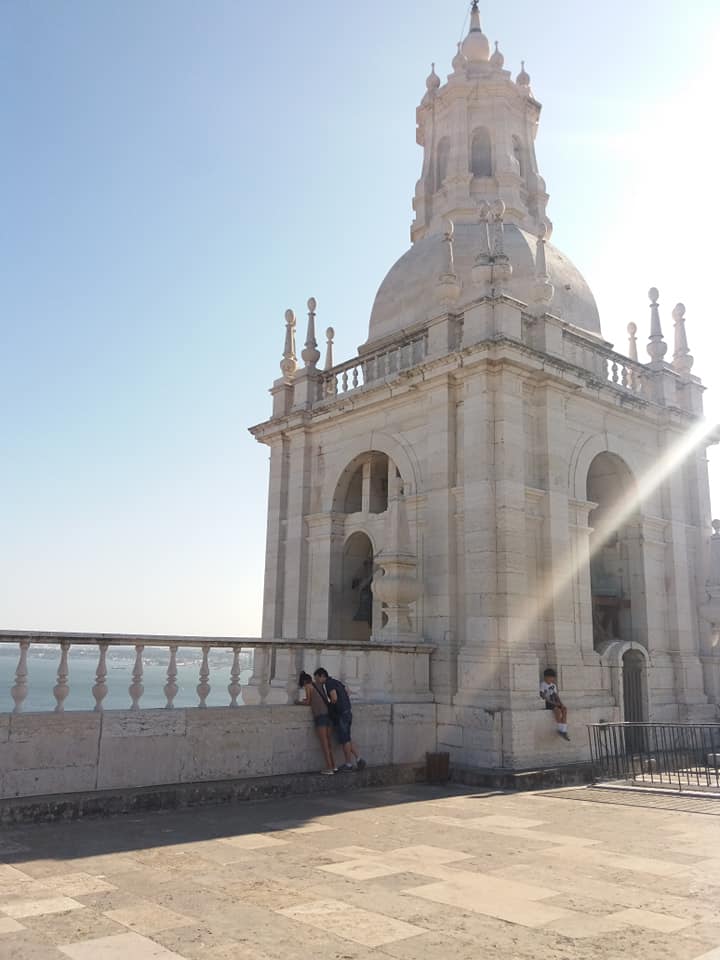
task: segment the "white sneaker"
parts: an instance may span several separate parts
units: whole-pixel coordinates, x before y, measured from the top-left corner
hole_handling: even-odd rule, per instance
[[[322,775],[327,775],[325,776],[333,775],[336,773],[336,769],[327,769],[322,771]]]

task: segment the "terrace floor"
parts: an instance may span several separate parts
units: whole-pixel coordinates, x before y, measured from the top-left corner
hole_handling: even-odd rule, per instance
[[[720,800],[679,798],[587,788],[517,794],[484,793],[467,788],[418,785],[132,816],[10,828],[0,833],[0,959],[5,960],[250,960],[360,960],[366,958],[405,960],[477,960],[482,957],[564,960],[720,960]]]

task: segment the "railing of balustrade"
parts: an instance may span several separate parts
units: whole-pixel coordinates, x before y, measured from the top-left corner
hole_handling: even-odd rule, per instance
[[[243,704],[242,691],[250,679],[254,654],[249,642],[173,640],[164,641],[160,638],[116,639],[41,635],[37,637],[0,636],[0,663],[12,664],[12,647],[17,650],[14,680],[9,690],[13,713],[53,711],[63,713],[72,692],[75,701],[69,709],[93,709],[96,713],[108,708],[136,710],[162,707],[169,710],[177,706],[194,706],[203,709],[213,704],[234,708]],[[216,663],[211,686],[211,654],[222,654],[224,678],[219,680],[220,665]],[[0,691],[0,712],[5,708],[7,689]],[[10,676],[12,670],[4,669],[0,675]],[[182,703],[176,702],[182,689]]]
[[[282,641],[242,638],[129,637],[116,635],[0,633],[0,712],[63,712],[67,710],[139,710],[193,706],[197,708],[293,704],[298,698],[298,677],[301,670],[312,673],[320,664],[346,683],[357,702],[432,700],[429,684],[429,661],[433,648],[426,644],[409,645],[351,642]],[[110,668],[121,666],[125,672],[121,681],[119,671]]]
[[[647,391],[648,370],[643,364],[622,355],[574,334],[566,332],[563,339],[564,358],[570,362],[591,372],[600,380],[637,396],[644,396]]]
[[[335,398],[359,388],[395,375],[411,368],[424,360],[427,354],[427,332],[423,331],[416,335],[400,341],[381,350],[341,363],[322,373],[318,383],[318,401]]]

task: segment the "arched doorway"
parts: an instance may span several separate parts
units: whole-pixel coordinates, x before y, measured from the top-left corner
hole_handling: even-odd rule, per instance
[[[639,504],[636,498],[636,484],[629,469],[622,459],[612,453],[600,453],[590,464],[587,481],[587,499],[598,504],[590,515],[590,525],[593,529],[590,539],[590,565],[594,646],[597,651],[615,641],[647,643],[640,626],[643,621],[637,608],[644,592],[644,579],[639,520]]]
[[[338,640],[349,641],[366,641],[370,639],[373,622],[373,602],[372,583],[374,572],[374,550],[369,537],[364,532],[355,532],[346,541],[343,549],[341,578],[335,601],[334,632]]]
[[[647,720],[645,684],[645,658],[637,649],[625,651],[622,660],[623,692],[623,713],[625,722],[643,723]]]

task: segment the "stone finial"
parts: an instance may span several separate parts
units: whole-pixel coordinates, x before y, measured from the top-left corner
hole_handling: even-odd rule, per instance
[[[284,351],[280,366],[281,371],[286,379],[291,379],[294,375],[297,369],[297,362],[295,340],[296,318],[294,312],[289,308],[285,313],[285,321],[286,325]]]
[[[460,294],[461,286],[455,270],[454,257],[454,222],[449,217],[446,221],[446,230],[443,236],[444,252],[444,259],[443,270],[438,279],[437,288],[440,301],[455,301]]]
[[[495,40],[495,49],[493,53],[490,58],[490,63],[494,68],[498,69],[502,69],[504,65],[505,59],[502,53],[499,48],[499,42]]]
[[[489,205],[484,201],[479,204],[478,212],[480,227],[479,235],[480,241],[480,248],[476,260],[476,264],[481,265],[489,264],[491,256],[489,230],[489,224],[491,213]]]
[[[521,62],[521,70],[516,79],[517,85],[524,88],[529,88],[531,79],[525,68],[525,62],[523,59]]]
[[[653,362],[662,362],[667,350],[667,345],[664,340],[662,332],[658,303],[659,291],[654,287],[649,290],[648,295],[650,299],[651,321],[651,328],[649,342],[647,347],[649,356]]]
[[[333,327],[328,327],[326,331],[326,351],[324,368],[326,371],[330,370],[334,366],[333,353],[333,344],[335,332]]]
[[[627,331],[629,340],[628,343],[628,355],[630,359],[637,362],[638,360],[637,335],[637,324],[630,322],[627,326]]]
[[[673,369],[682,376],[689,376],[694,363],[694,358],[691,356],[688,345],[685,324],[685,315],[686,309],[684,304],[678,303],[673,311],[674,327],[674,353],[672,365]]]
[[[504,251],[504,217],[506,208],[505,203],[499,199],[493,204],[492,211],[493,239],[492,248],[492,255],[495,260],[506,259]]]
[[[538,316],[543,314],[552,301],[555,291],[548,274],[545,250],[545,246],[549,230],[547,224],[543,219],[539,226],[537,237],[535,279],[533,290],[535,310]]]
[[[307,335],[303,351],[301,355],[305,365],[309,370],[314,370],[320,358],[320,353],[317,348],[317,344],[315,332],[315,320],[317,304],[316,299],[312,297],[307,301],[308,313],[308,320]]]

